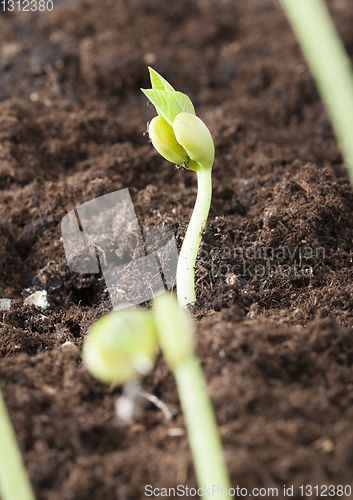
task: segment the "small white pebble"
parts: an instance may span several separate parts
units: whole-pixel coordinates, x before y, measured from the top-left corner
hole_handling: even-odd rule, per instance
[[[60,346],[62,347],[68,347],[75,346],[75,344],[74,343],[70,341],[67,341]]]
[[[5,299],[0,299],[0,309],[9,309],[11,304],[11,299],[9,299],[3,298]]]
[[[32,304],[41,307],[43,311],[47,309],[48,308],[50,304],[47,300],[47,293],[44,289],[43,291],[38,291],[30,295],[30,296],[25,299],[24,303],[25,305]]]
[[[38,95],[37,93],[33,93],[30,95],[30,99],[33,103],[34,102],[38,101]]]
[[[239,281],[236,275],[232,273],[230,273],[225,277],[227,278],[225,280],[227,284],[236,288],[238,286],[239,282]]]

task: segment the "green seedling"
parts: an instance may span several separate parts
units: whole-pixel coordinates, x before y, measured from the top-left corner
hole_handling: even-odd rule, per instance
[[[203,231],[209,212],[212,193],[212,187],[211,170],[213,165],[215,152],[212,137],[210,131],[201,119],[197,117],[192,103],[188,96],[175,90],[166,80],[153,69],[149,67],[152,89],[141,89],[156,109],[158,116],[154,117],[148,126],[148,133],[154,147],[164,158],[171,162],[196,172],[198,181],[198,193],[194,209],[179,257],[177,269],[177,290],[179,305],[184,307],[195,302],[196,298],[194,286],[194,269]]]
[[[326,108],[342,150],[343,156],[346,163],[352,184],[353,184],[353,74],[349,59],[323,0],[279,0],[289,20],[309,65]]]
[[[165,292],[155,300],[155,309],[148,312],[138,309],[132,309],[123,313],[121,312],[110,313],[95,323],[88,334],[83,349],[85,365],[94,376],[107,383],[124,384],[140,370],[136,370],[136,360],[143,358],[152,361],[157,339],[165,358],[175,377],[193,456],[196,474],[200,488],[210,488],[214,485],[230,490],[230,484],[223,458],[221,444],[218,434],[216,421],[200,364],[194,352],[194,326],[192,317],[188,310],[180,308],[177,301],[169,294]],[[218,492],[214,491],[212,498],[222,498],[222,489]],[[98,356],[92,355],[94,351],[99,352]],[[143,362],[144,369],[148,366]],[[205,490],[203,496],[207,496]]]
[[[4,500],[35,500],[35,499],[22,459],[20,451],[18,447],[15,435],[12,427],[1,391],[0,392],[0,497]]]

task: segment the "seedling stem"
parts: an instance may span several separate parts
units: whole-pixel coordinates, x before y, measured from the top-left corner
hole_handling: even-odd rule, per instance
[[[181,405],[186,425],[198,483],[200,487],[208,486],[212,488],[213,485],[225,488],[229,492],[230,484],[223,457],[220,440],[218,434],[217,425],[209,396],[208,396],[203,373],[198,359],[194,356],[190,356],[173,370],[178,390]],[[221,498],[221,493],[215,493],[212,498]]]
[[[35,500],[35,499],[22,459],[21,455],[6,407],[1,391],[0,392],[0,492],[2,500]]]
[[[350,62],[323,0],[280,0],[284,10],[290,22],[307,60],[327,110],[340,145],[353,184],[353,75]]]
[[[196,301],[196,297],[194,285],[194,276],[195,272],[194,268],[198,252],[202,237],[202,232],[205,226],[210,208],[212,193],[212,170],[200,168],[197,170],[198,192],[196,202],[193,212],[184,240],[179,256],[177,268],[177,294],[180,307],[184,307]]]
[[[208,395],[204,376],[199,362],[194,352],[194,325],[190,312],[184,309],[180,309],[177,303],[169,294],[165,293],[155,299],[155,309],[154,313],[158,339],[164,356],[174,375],[178,389],[179,396],[187,430],[198,483],[201,488],[216,486],[230,490],[230,483],[222,454],[222,449],[215,417],[210,399]],[[212,498],[218,499],[222,498],[222,489],[214,492]],[[204,496],[208,496],[204,491]]]

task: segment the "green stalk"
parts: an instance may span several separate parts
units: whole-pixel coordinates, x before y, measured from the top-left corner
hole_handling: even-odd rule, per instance
[[[176,281],[177,287],[177,294],[180,307],[186,307],[187,305],[195,302],[196,298],[194,282],[195,266],[197,256],[202,237],[202,232],[206,223],[210,208],[212,193],[212,168],[205,169],[201,167],[196,171],[198,182],[198,192],[196,201],[192,216],[185,236],[178,260]]]
[[[284,10],[289,20],[309,65],[327,110],[340,145],[347,166],[351,181],[353,184],[353,75],[350,63],[344,48],[331,19],[323,0],[280,0]]]
[[[208,395],[205,381],[200,364],[194,353],[194,324],[193,319],[189,311],[185,309],[181,309],[175,298],[166,293],[156,298],[154,314],[158,340],[167,363],[174,373],[189,439],[198,483],[200,488],[206,488],[203,496],[208,497],[208,492],[212,491],[212,498],[218,499],[222,498],[222,488],[230,489],[230,483],[222,454],[222,449],[212,405]]]
[[[16,439],[7,411],[1,391],[0,392],[0,491],[2,500],[35,500],[35,499],[22,459],[20,451],[18,447]]]
[[[222,494],[222,488],[230,489],[230,483],[222,455],[222,450],[213,409],[208,395],[202,370],[198,360],[195,356],[189,356],[186,360],[178,364],[174,369],[174,374],[178,389],[181,404],[188,433],[189,440],[193,456],[195,469],[198,483],[201,488],[205,488],[204,495],[207,489],[215,488],[212,498],[216,499],[223,498]],[[215,489],[219,487],[219,492]]]

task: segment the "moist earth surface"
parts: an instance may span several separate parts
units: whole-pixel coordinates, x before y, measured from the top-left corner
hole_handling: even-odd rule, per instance
[[[149,87],[148,64],[158,71],[177,89],[189,95],[200,118],[207,124],[215,141],[216,157],[213,169],[213,200],[198,257],[195,274],[197,301],[192,310],[196,323],[196,350],[202,364],[213,403],[232,485],[247,489],[260,488],[278,488],[278,498],[284,497],[283,488],[293,487],[293,498],[301,498],[300,486],[333,485],[336,498],[340,496],[338,485],[352,486],[353,444],[353,327],[352,271],[353,196],[340,151],[309,71],[278,3],[268,0],[208,0],[168,2],[153,0],[97,0],[58,5],[50,12],[8,12],[0,15],[0,297],[12,299],[10,309],[0,309],[0,383],[37,500],[135,500],[145,498],[145,485],[161,488],[197,485],[174,379],[160,354],[153,372],[140,380],[144,391],[159,398],[173,414],[170,420],[148,400],[127,423],[117,419],[115,405],[123,390],[98,383],[84,368],[80,355],[82,343],[92,323],[113,307],[102,274],[71,272],[66,260],[60,225],[65,214],[87,201],[128,187],[140,226],[162,226],[173,232],[180,249],[197,194],[196,173],[176,168],[156,153],[144,132],[155,112],[139,89]],[[350,57],[353,53],[353,4],[347,0],[330,0],[328,6]],[[38,290],[46,290],[50,306],[46,310],[23,303],[26,297]]]

